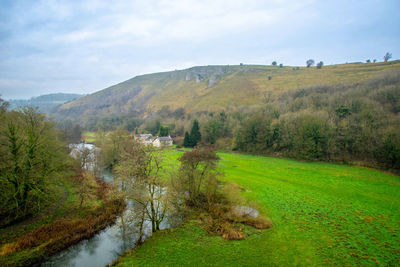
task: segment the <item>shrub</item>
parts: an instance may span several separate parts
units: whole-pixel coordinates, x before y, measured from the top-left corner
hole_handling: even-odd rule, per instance
[[[383,58],[384,60],[384,62],[386,62],[392,58],[392,54],[388,52],[387,52]]]

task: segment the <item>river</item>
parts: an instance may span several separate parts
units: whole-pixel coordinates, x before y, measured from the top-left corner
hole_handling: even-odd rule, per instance
[[[114,225],[108,227],[89,239],[85,240],[62,251],[48,258],[41,266],[70,266],[83,267],[92,266],[97,267],[109,265],[125,252],[133,249],[138,238],[139,237],[137,229],[133,226],[132,215],[134,204],[132,201],[128,201],[128,204],[123,214],[119,217]],[[144,226],[143,240],[151,236],[151,226],[150,222],[146,222]],[[102,179],[107,182],[112,182],[113,180],[112,174],[108,171],[104,171],[102,175]],[[165,220],[160,225],[160,229],[165,229],[171,227]]]

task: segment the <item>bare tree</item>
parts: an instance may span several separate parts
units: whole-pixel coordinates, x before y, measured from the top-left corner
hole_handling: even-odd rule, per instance
[[[216,191],[218,181],[217,176],[216,169],[219,158],[216,154],[214,149],[206,146],[204,147],[197,147],[191,151],[188,151],[180,158],[181,164],[180,170],[178,176],[173,181],[172,187],[183,195],[186,203],[190,206],[200,206],[205,202],[209,203],[212,199],[213,195]]]
[[[158,152],[152,148],[146,147],[136,141],[132,138],[127,147],[125,147],[122,153],[120,162],[115,166],[116,179],[116,183],[127,199],[133,200],[138,210],[142,211],[145,220],[151,222],[152,228],[152,233],[160,229],[160,224],[165,218],[166,212],[168,208],[168,202],[164,180],[158,175],[162,168],[161,164],[162,160]]]
[[[84,171],[81,175],[78,180],[80,184],[80,186],[77,192],[79,196],[80,202],[80,208],[81,208],[85,200],[87,200],[90,198],[92,190],[96,188],[97,186],[95,179],[95,177],[93,173]]]
[[[80,160],[82,170],[83,169],[88,169],[92,159],[92,154],[91,149],[83,145],[80,146],[82,147],[77,147],[77,156],[78,160]]]

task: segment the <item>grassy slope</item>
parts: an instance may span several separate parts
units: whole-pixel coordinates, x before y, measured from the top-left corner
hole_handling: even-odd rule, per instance
[[[274,225],[272,229],[264,231],[248,230],[252,232],[248,239],[241,241],[226,241],[219,237],[207,235],[193,220],[182,227],[171,231],[163,231],[155,234],[131,255],[121,258],[120,265],[148,266],[201,265],[233,266],[292,265],[374,265],[378,263],[385,265],[397,265],[400,261],[399,227],[400,217],[400,177],[369,169],[323,163],[308,163],[285,159],[234,154],[220,153],[222,160],[219,167],[226,173],[223,180],[234,182],[245,188],[244,194],[248,200],[257,203],[261,212],[272,218]],[[168,155],[168,163],[173,163],[179,154],[172,150]]]
[[[166,105],[174,109],[184,107],[187,111],[212,110],[217,110],[231,106],[243,106],[255,104],[259,104],[265,91],[270,90],[280,91],[318,84],[331,84],[359,82],[372,77],[386,70],[400,68],[400,60],[386,63],[362,64],[349,64],[326,66],[321,69],[300,67],[298,71],[292,67],[279,67],[255,65],[235,66],[220,66],[200,67],[184,70],[142,75],[69,103],[62,106],[60,110],[67,110],[71,108],[82,107],[79,112],[79,116],[90,114],[94,115],[105,114],[119,115],[122,111],[130,108],[143,107],[152,110],[157,110]],[[197,83],[193,73],[199,72],[208,70],[209,74],[204,74],[205,80]],[[208,88],[208,80],[213,74],[218,73],[219,82]],[[140,87],[144,89],[134,97],[128,93]],[[106,106],[93,111],[93,107],[98,104]],[[188,82],[185,78],[188,73],[193,74]],[[272,79],[268,80],[269,75]]]

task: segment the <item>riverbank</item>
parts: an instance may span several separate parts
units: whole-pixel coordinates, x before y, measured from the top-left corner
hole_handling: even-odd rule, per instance
[[[40,262],[47,257],[83,240],[91,237],[109,225],[115,222],[119,214],[121,214],[125,207],[124,201],[109,196],[108,192],[111,188],[108,184],[98,179],[94,183],[89,186],[85,192],[85,201],[82,202],[82,184],[78,181],[82,181],[82,173],[72,172],[67,175],[57,178],[60,182],[60,192],[67,190],[68,194],[66,200],[58,207],[50,213],[42,216],[39,220],[35,220],[30,223],[25,225],[14,231],[10,231],[6,228],[0,230],[0,266],[25,266]]]

